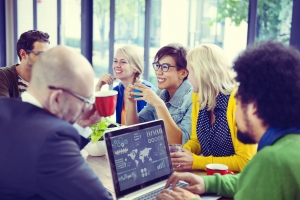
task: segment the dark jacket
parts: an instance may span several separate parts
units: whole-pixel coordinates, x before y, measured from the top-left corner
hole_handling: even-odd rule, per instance
[[[0,197],[1,200],[10,199],[32,199],[36,200],[45,199],[70,199],[74,200],[91,199],[112,199],[111,195],[104,187],[99,179],[88,166],[80,152],[80,146],[83,147],[86,143],[72,125],[67,122],[56,117],[43,109],[17,99],[0,98]]]

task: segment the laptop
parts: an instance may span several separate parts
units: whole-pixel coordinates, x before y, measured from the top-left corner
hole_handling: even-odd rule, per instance
[[[158,194],[163,190],[167,180],[173,172],[173,168],[169,151],[167,138],[163,120],[155,120],[148,122],[134,125],[126,127],[122,127],[106,131],[104,135],[112,176],[116,198],[124,200],[127,199],[155,199]],[[180,181],[179,185],[180,187],[188,184]]]

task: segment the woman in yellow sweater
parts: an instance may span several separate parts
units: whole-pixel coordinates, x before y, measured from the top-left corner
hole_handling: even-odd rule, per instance
[[[187,56],[189,74],[188,79],[193,86],[194,92],[192,97],[193,105],[191,118],[192,122],[192,131],[190,139],[184,146],[183,152],[171,153],[172,161],[174,169],[178,171],[185,171],[193,169],[199,169],[203,170],[208,163],[221,163],[227,165],[231,171],[241,171],[243,168],[256,152],[258,146],[254,145],[246,145],[240,142],[237,138],[237,130],[235,116],[236,101],[234,95],[237,87],[235,82],[233,73],[224,51],[219,47],[213,44],[202,44],[191,51]]]

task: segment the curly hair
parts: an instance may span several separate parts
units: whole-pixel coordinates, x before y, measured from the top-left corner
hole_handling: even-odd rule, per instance
[[[216,99],[220,92],[226,95],[230,94],[236,86],[232,69],[225,53],[220,47],[214,44],[201,44],[188,53],[187,57],[188,65],[193,69],[198,86],[198,98],[200,102],[200,109],[204,109],[207,104],[209,110],[213,110],[216,104]]]
[[[154,62],[157,62],[166,56],[171,56],[174,60],[176,64],[177,68],[177,70],[186,69],[187,69],[187,62],[186,58],[187,52],[187,48],[178,43],[171,43],[161,48],[156,54],[154,58]],[[186,80],[187,79],[187,75],[186,77],[182,80]]]
[[[49,43],[50,45],[49,37],[48,33],[36,30],[29,30],[29,31],[22,33],[18,41],[17,42],[16,48],[17,54],[21,62],[21,58],[20,51],[22,49],[26,51],[27,50],[31,50],[35,47],[34,46],[33,44],[38,41],[39,42]]]
[[[248,48],[240,55],[234,63],[233,67],[237,74],[236,79],[239,84],[237,95],[241,100],[242,105],[253,102],[257,107],[257,113],[259,118],[263,121],[264,125],[272,126],[281,128],[294,127],[300,128],[300,53],[292,47],[288,47],[281,43],[273,41],[267,41]]]

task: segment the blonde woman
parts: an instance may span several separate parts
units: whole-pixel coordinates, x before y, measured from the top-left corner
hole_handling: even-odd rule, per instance
[[[114,59],[113,66],[114,76],[107,74],[103,74],[100,78],[96,86],[96,91],[98,91],[106,84],[111,85],[115,79],[119,79],[120,81],[119,85],[118,85],[112,89],[118,91],[117,103],[116,110],[116,122],[123,125],[127,125],[126,124],[125,118],[128,105],[128,99],[124,97],[124,89],[130,84],[136,83],[138,82],[149,87],[155,91],[155,87],[148,81],[142,80],[142,76],[144,69],[144,61],[141,55],[136,47],[128,45],[117,49]],[[144,108],[147,103],[142,100],[136,102],[138,112]]]
[[[234,78],[229,62],[223,50],[215,44],[202,44],[190,52],[187,56],[188,68],[189,74],[188,79],[193,86],[194,92],[192,98],[193,103],[192,114],[192,131],[190,140],[184,146],[184,151],[179,153],[172,153],[172,162],[175,169],[181,171],[196,169],[204,170],[206,165],[210,163],[219,163],[227,165],[231,171],[241,171],[243,168],[256,152],[257,145],[246,145],[240,142],[237,138],[237,130],[235,116],[236,101],[234,96],[237,87]]]

